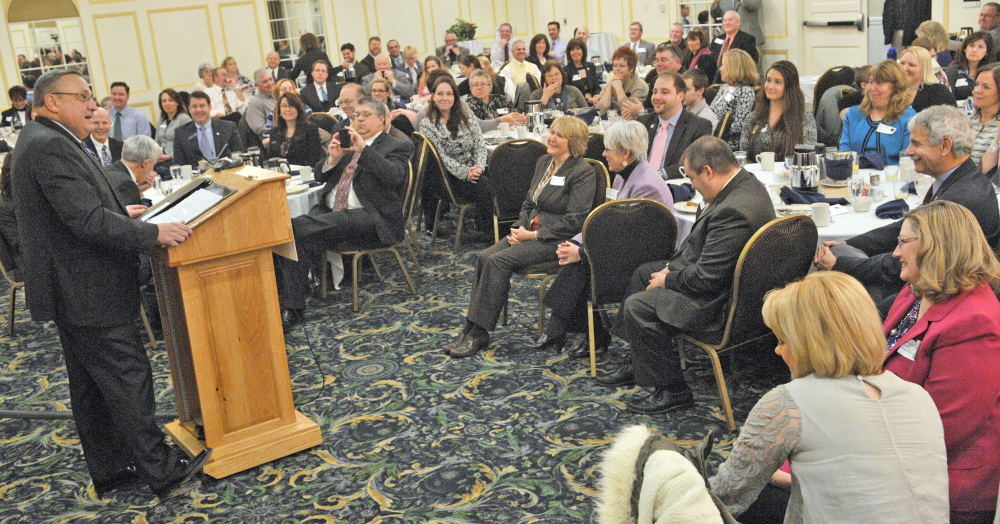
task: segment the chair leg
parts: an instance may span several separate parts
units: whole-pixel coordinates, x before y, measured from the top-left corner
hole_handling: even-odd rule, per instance
[[[328,252],[324,251],[324,254],[321,263],[321,297],[325,299],[328,295],[328,274],[330,270],[328,259]]]
[[[557,276],[555,275],[546,275],[542,280],[540,284],[539,297],[539,336],[545,333],[545,312],[546,310],[544,301],[549,283]]]
[[[495,213],[493,216],[494,236],[494,243],[498,243],[499,241],[499,226],[498,217]]]
[[[7,317],[8,327],[7,331],[9,336],[13,336],[14,332],[14,322],[16,299],[16,291],[18,288],[18,286],[11,284],[10,292],[8,296],[9,302],[8,319]]]
[[[437,204],[434,221],[432,228],[432,244],[436,241],[437,237],[438,223],[439,225],[443,201],[439,199]]]
[[[405,267],[404,262],[399,252],[394,248],[392,248],[391,251],[395,256],[398,263],[405,279],[413,295],[417,294],[415,287]]]
[[[456,230],[455,243],[455,249],[456,253],[459,250],[460,246],[461,235],[464,223],[465,217],[465,213],[469,206],[460,206],[459,214],[458,219]]]
[[[153,333],[144,305],[140,305],[140,315],[144,325],[146,331],[150,341],[151,347],[156,348],[157,346],[157,342]]]
[[[591,377],[596,377],[596,348],[595,337],[594,314],[593,304],[589,299],[587,303],[588,325],[588,333],[590,356]]]
[[[384,278],[376,261],[373,256],[373,253],[369,252],[367,255],[372,265],[375,270],[377,277],[379,281],[384,281]]]
[[[412,244],[408,236],[404,235],[404,242],[407,248],[419,275],[422,275],[422,269],[416,253]]]
[[[723,406],[727,424],[730,431],[736,430],[736,426],[728,392],[728,391],[722,371],[721,364],[717,352],[709,349],[704,348],[708,354],[712,364],[717,386]]]
[[[508,315],[508,302],[505,302],[502,312],[502,325],[507,326],[509,322]]]
[[[352,260],[352,267],[353,271],[352,280],[353,278],[352,287],[353,311],[357,312],[359,308],[358,303],[358,286],[360,269],[359,264],[361,260],[361,253],[354,253]]]
[[[687,369],[687,365],[686,358],[682,343],[678,340],[676,349],[677,349],[680,361],[680,367],[683,372]]]

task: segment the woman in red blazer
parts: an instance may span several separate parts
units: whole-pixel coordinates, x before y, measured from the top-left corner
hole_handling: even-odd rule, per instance
[[[974,216],[965,208],[949,201],[936,201],[907,212],[893,256],[901,260],[901,277],[907,284],[894,302],[883,327],[888,340],[885,368],[904,379],[921,385],[933,398],[943,421],[948,456],[951,523],[992,523],[995,516],[1000,478],[1000,305],[994,292],[1000,285],[1000,264],[990,248]]]

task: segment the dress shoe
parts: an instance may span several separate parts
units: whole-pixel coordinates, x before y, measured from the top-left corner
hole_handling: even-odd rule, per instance
[[[178,466],[184,468],[178,479],[163,487],[154,491],[161,503],[162,502],[182,494],[188,491],[198,484],[198,480],[193,477],[201,471],[205,464],[209,459],[212,453],[212,448],[206,448],[194,457],[190,459],[185,458],[178,461]]]
[[[450,355],[455,358],[462,358],[474,355],[482,349],[484,349],[489,346],[490,342],[489,336],[482,338],[476,338],[470,335],[466,335],[462,341],[449,351]]]
[[[467,338],[467,334],[463,332],[460,332],[453,341],[445,345],[442,349],[447,352],[452,352],[456,348]]]
[[[621,367],[614,371],[606,375],[601,375],[596,378],[596,382],[603,386],[612,387],[631,386],[635,385],[635,378],[632,366],[628,365]]]
[[[284,309],[281,316],[283,332],[287,333],[293,328],[304,321],[304,309]]]
[[[668,412],[680,409],[690,408],[694,406],[693,395],[689,389],[684,393],[671,393],[665,389],[657,388],[652,394],[640,399],[634,399],[627,402],[627,407],[630,411],[638,413],[651,414]]]
[[[548,333],[543,333],[541,337],[535,343],[534,348],[540,351],[553,351],[559,354],[562,350],[567,338],[566,333],[555,337],[549,337]]]
[[[141,480],[138,476],[136,467],[133,465],[129,465],[111,478],[101,481],[94,480],[93,484],[98,498],[104,498],[106,494],[112,491],[137,484]]]
[[[580,343],[580,344],[569,350],[568,355],[571,358],[585,358],[589,359],[590,355],[589,341],[589,337],[584,337]],[[595,335],[595,354],[600,355],[606,352],[610,344],[611,339],[610,335],[604,335],[606,336]]]

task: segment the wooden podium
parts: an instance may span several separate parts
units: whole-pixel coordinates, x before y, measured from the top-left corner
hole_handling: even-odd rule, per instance
[[[323,440],[318,426],[294,408],[276,285],[272,251],[295,250],[284,181],[288,175],[246,166],[234,169],[208,173],[204,177],[236,191],[190,223],[194,233],[178,247],[158,248],[153,258],[153,270],[179,417],[165,426],[168,435],[191,456],[210,446],[214,451],[203,471],[218,479],[320,444]],[[166,203],[184,195],[179,191],[166,198]]]

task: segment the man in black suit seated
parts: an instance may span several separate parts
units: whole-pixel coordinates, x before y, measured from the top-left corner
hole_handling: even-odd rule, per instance
[[[244,146],[237,130],[237,125],[231,122],[211,117],[212,106],[209,96],[202,92],[196,91],[190,94],[188,110],[193,121],[177,129],[174,140],[174,155],[172,161],[172,165],[198,165],[198,161],[203,159],[213,161],[221,155],[227,156],[233,153],[243,151]]]
[[[636,120],[646,127],[649,137],[649,163],[658,169],[664,178],[681,178],[680,168],[682,155],[689,145],[702,136],[710,135],[712,131],[712,124],[706,119],[696,116],[684,108],[683,103],[686,93],[686,85],[683,78],[675,72],[664,72],[659,75],[653,85],[651,100],[654,113],[640,115]]]
[[[368,55],[359,61],[359,63],[365,66],[370,72],[376,70],[375,59],[382,51],[381,39],[377,36],[373,36],[369,38],[368,45]]]
[[[697,139],[683,154],[683,165],[693,187],[703,195],[707,206],[701,210],[693,228],[670,261],[658,261],[642,265],[633,274],[621,315],[620,334],[632,346],[628,363],[612,373],[597,378],[598,383],[608,386],[640,385],[654,388],[652,395],[630,400],[627,405],[630,410],[641,413],[658,413],[693,406],[693,396],[684,379],[674,338],[683,333],[711,334],[722,331],[730,299],[734,272],[741,251],[754,233],[775,217],[773,206],[765,186],[739,165],[732,151],[724,141],[712,136]]]
[[[725,12],[722,18],[723,34],[715,38],[710,46],[711,53],[716,60],[717,65],[721,64],[721,56],[730,49],[741,49],[747,52],[753,59],[755,63],[759,63],[760,57],[756,45],[756,40],[754,36],[746,32],[740,30],[740,16],[734,9]],[[721,83],[721,73],[717,71],[715,76],[714,83]]]
[[[158,144],[152,138],[142,135],[136,135],[124,141],[121,159],[107,167],[107,171],[112,180],[112,185],[127,205],[152,205],[149,201],[143,202],[142,193],[149,189],[153,186],[156,174],[154,168],[158,158],[162,151]]]
[[[454,32],[449,31],[445,35],[445,45],[437,48],[435,54],[443,60],[445,67],[449,68],[456,64],[460,63],[462,57],[469,54],[469,49],[463,46],[459,46],[457,36]]]
[[[123,141],[108,137],[112,126],[108,111],[103,108],[98,108],[94,113],[91,119],[91,132],[87,139],[84,140],[84,146],[92,152],[102,163],[106,167],[120,160],[123,147]]]
[[[15,123],[17,123],[16,127],[21,127],[31,120],[32,113],[31,108],[27,101],[27,91],[25,87],[18,85],[14,85],[8,91],[8,95],[11,101],[12,106],[0,113],[0,127],[15,127]]]
[[[1000,245],[1000,215],[996,196],[990,181],[970,158],[976,135],[970,122],[958,108],[940,105],[928,108],[914,116],[908,124],[911,139],[906,152],[914,161],[916,172],[932,176],[935,180],[922,203],[927,203],[939,199],[948,200],[964,206],[974,214],[991,246],[996,250]],[[893,257],[903,220],[893,223],[852,238],[843,243],[826,241],[820,249],[814,261],[818,269],[831,269],[852,275],[864,284],[884,312],[905,284],[900,278],[901,266],[899,260]]]
[[[361,79],[373,71],[360,63],[355,61],[355,46],[350,43],[346,43],[341,46],[341,50],[343,61],[340,65],[329,70],[329,75],[335,79],[338,83],[361,83]]]
[[[110,491],[142,482],[150,487],[162,501],[194,488],[193,478],[212,454],[209,448],[192,459],[168,445],[155,417],[152,369],[138,330],[140,297],[139,254],[151,254],[158,245],[176,246],[187,239],[192,230],[182,223],[152,224],[133,219],[146,208],[125,205],[100,162],[81,143],[90,131],[89,120],[96,106],[86,81],[76,70],[53,70],[42,75],[35,85],[33,102],[36,118],[22,130],[12,161],[14,203],[25,263],[26,300],[34,321],[54,321],[62,344],[75,424],[86,464],[99,499]]]
[[[281,79],[290,78],[290,70],[283,66],[282,67],[279,52],[273,51],[266,54],[266,70],[271,76],[273,81],[276,82]]]
[[[408,180],[408,162],[413,150],[412,142],[394,138],[384,132],[389,110],[382,102],[370,97],[363,97],[357,103],[354,125],[346,128],[351,136],[351,148],[342,148],[338,135],[334,135],[328,147],[329,157],[314,167],[316,180],[326,183],[319,195],[319,202],[308,214],[292,219],[298,261],[276,256],[283,325],[286,331],[303,320],[306,296],[310,290],[309,269],[321,269],[323,252],[345,243],[361,247],[382,244],[393,244],[403,239],[404,227],[402,206]]]
[[[332,79],[329,75],[329,70],[330,64],[324,60],[321,59],[314,62],[311,74],[313,81],[302,88],[300,92],[303,102],[312,109],[313,112],[328,112],[340,94],[341,86]]]

